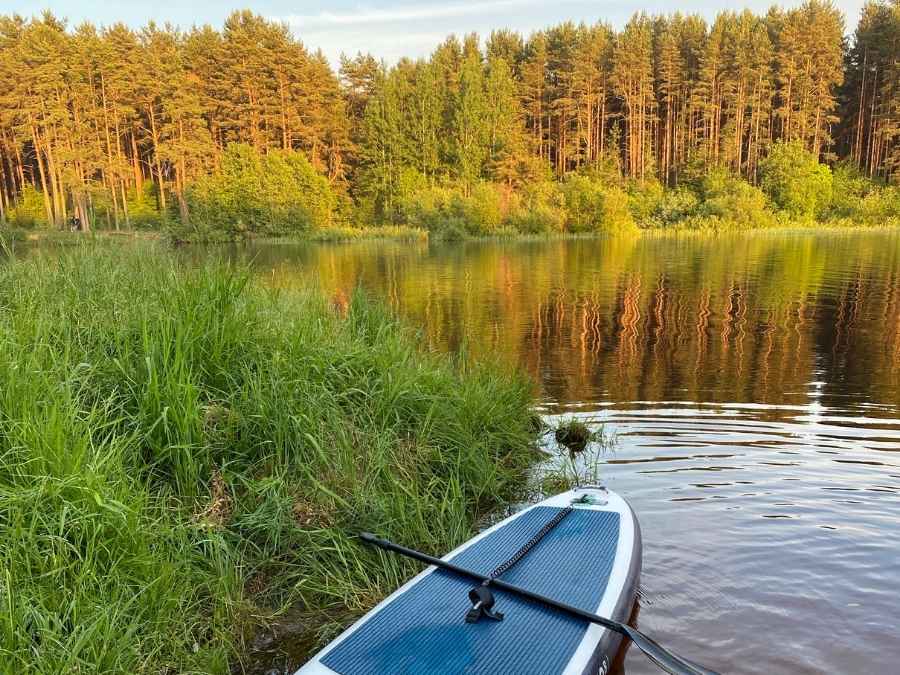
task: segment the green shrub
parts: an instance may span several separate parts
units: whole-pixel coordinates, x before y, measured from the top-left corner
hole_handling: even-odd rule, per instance
[[[414,227],[419,227],[425,229],[432,229],[431,222],[441,211],[446,211],[453,193],[449,189],[437,186],[428,186],[401,197],[398,201],[397,208],[398,219],[400,223]]]
[[[131,228],[142,230],[160,230],[166,221],[165,214],[161,213],[157,207],[157,190],[154,182],[145,182],[141,191],[133,189],[128,192],[127,204]]]
[[[678,187],[665,191],[645,226],[670,228],[678,226],[680,222],[698,213],[700,202],[695,192],[687,187]]]
[[[13,207],[9,210],[7,217],[10,224],[15,227],[26,229],[43,228],[49,225],[42,193],[30,185],[26,185]]]
[[[876,226],[893,226],[900,225],[900,186],[885,186],[868,193],[858,204],[855,220],[861,224]]]
[[[541,205],[533,208],[522,208],[511,214],[506,220],[506,224],[517,232],[524,234],[548,234],[562,231],[565,225],[565,215],[562,211]]]
[[[413,227],[426,229],[444,239],[471,236],[482,236],[497,233],[504,224],[509,208],[505,201],[502,187],[491,183],[481,183],[472,188],[468,195],[460,186],[438,186],[421,189],[401,199],[397,207],[401,223]]]
[[[219,234],[231,239],[249,235],[280,236],[324,229],[335,225],[339,199],[327,178],[317,172],[302,153],[291,151],[274,151],[262,156],[247,144],[232,144],[227,147],[219,167],[214,173],[200,178],[186,193],[190,218],[190,230],[201,236]]]
[[[629,196],[621,188],[604,184],[585,175],[576,174],[570,177],[563,185],[563,191],[565,202],[567,229],[571,232],[626,232],[636,230],[636,226],[629,208]]]
[[[644,181],[631,181],[628,187],[629,209],[636,223],[642,227],[647,227],[653,225],[653,217],[660,208],[665,197],[665,191],[662,185],[656,180],[648,180]]]
[[[773,226],[776,222],[773,215],[768,208],[767,196],[758,188],[750,184],[741,178],[724,170],[718,169],[710,172],[701,183],[701,192],[703,199],[697,212],[700,216],[717,218],[719,223],[728,223],[731,228],[747,229]]]
[[[402,197],[398,200],[397,209],[399,223],[410,227],[424,229],[434,234],[438,234],[449,228],[465,233],[465,224],[458,218],[452,215],[450,206],[457,193],[454,189],[440,186],[430,186],[416,191]]]
[[[834,168],[833,194],[828,217],[835,221],[843,221],[854,225],[885,226],[900,223],[900,188],[884,185],[866,176],[855,167],[847,164],[841,164]]]
[[[815,155],[804,148],[803,144],[797,141],[775,143],[768,156],[760,163],[761,187],[777,207],[786,211],[794,217],[805,218],[816,218],[828,207],[832,200],[833,180],[830,168],[820,163]]]
[[[491,234],[499,229],[503,220],[505,211],[500,187],[490,183],[479,183],[473,187],[470,194],[466,196],[460,193],[454,194],[450,206],[450,213],[465,223],[466,230],[470,235],[477,236]]]
[[[852,218],[856,215],[860,201],[871,192],[877,189],[877,185],[851,164],[841,163],[834,167],[832,172],[833,178],[833,188],[829,215],[833,218]]]
[[[523,234],[546,234],[565,231],[566,217],[564,206],[564,198],[558,183],[548,180],[539,180],[525,185],[519,195],[515,204],[511,205],[504,224],[508,227]]]

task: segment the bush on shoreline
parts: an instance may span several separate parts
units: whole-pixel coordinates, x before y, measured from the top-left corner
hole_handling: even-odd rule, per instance
[[[534,235],[632,232],[641,229],[704,230],[717,231],[802,226],[900,226],[900,187],[886,186],[839,165],[834,172],[797,144],[777,144],[761,166],[759,186],[721,167],[698,173],[680,186],[666,188],[654,179],[644,181],[626,180],[606,165],[569,175],[564,181],[536,180],[513,189],[490,183],[481,183],[467,192],[462,186],[450,184],[423,188],[424,180],[407,179],[410,190],[400,203],[394,222],[426,230],[434,236],[447,239],[508,234]]]
[[[837,165],[833,171],[796,143],[777,143],[761,164],[759,186],[721,167],[688,174],[682,184],[668,189],[652,178],[643,181],[625,180],[609,162],[569,175],[561,182],[538,176],[517,185],[481,181],[470,185],[452,182],[434,183],[412,169],[402,172],[400,195],[388,211],[364,195],[356,195],[356,204],[299,152],[277,150],[261,156],[248,145],[232,144],[226,149],[220,168],[189,186],[186,192],[187,223],[180,221],[180,210],[170,203],[170,212],[160,214],[156,207],[157,196],[148,184],[142,194],[128,194],[129,228],[154,231],[165,227],[174,241],[223,242],[255,238],[294,238],[333,241],[369,236],[409,238],[409,231],[451,241],[470,237],[634,232],[639,229],[743,230],[779,226],[900,226],[900,187],[879,184],[846,165]],[[30,188],[8,214],[9,223],[20,230],[46,228],[41,192]],[[112,206],[99,199],[93,206],[110,223]]]
[[[6,576],[0,578],[0,649],[11,672],[225,672],[237,662],[244,637],[281,607],[298,604],[311,611],[339,605],[352,611],[370,606],[415,568],[397,557],[383,559],[354,542],[356,531],[373,530],[433,553],[443,553],[470,536],[478,519],[516,493],[534,456],[530,384],[519,376],[424,353],[410,334],[359,295],[340,312],[317,294],[267,291],[250,281],[245,271],[214,264],[191,269],[150,244],[124,250],[87,245],[66,253],[9,262],[0,268],[0,519],[0,560]]]
[[[566,227],[569,232],[577,233],[590,232],[623,233],[635,231],[637,227],[629,209],[629,195],[617,186],[608,184],[585,175],[575,174],[563,183],[562,189],[567,216]]]
[[[213,173],[203,176],[188,189],[186,199],[190,222],[179,224],[188,237],[223,236],[230,239],[238,239],[247,236],[270,236],[301,235],[338,225],[338,197],[327,178],[315,170],[302,152],[274,151],[261,156],[247,144],[231,144],[225,151],[220,167]]]
[[[820,163],[814,154],[804,149],[803,143],[794,142],[779,142],[774,145],[769,154],[760,164],[761,186],[774,205],[793,217],[801,219],[812,219],[820,216],[831,203],[833,198],[833,180],[831,170],[828,166]]]

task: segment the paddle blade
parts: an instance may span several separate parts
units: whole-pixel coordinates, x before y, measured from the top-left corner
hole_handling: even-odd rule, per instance
[[[661,669],[673,675],[719,675],[715,672],[697,665],[669,651],[650,638],[629,626],[625,626],[628,636],[637,647]]]

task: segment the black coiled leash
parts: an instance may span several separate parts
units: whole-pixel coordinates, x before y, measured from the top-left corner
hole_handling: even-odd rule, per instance
[[[481,585],[473,588],[468,592],[468,596],[473,605],[468,611],[465,618],[466,623],[475,623],[483,617],[498,621],[503,619],[503,613],[493,611],[495,599],[489,587],[492,581],[506,572],[515,565],[549,532],[574,510],[572,506],[567,506],[559,511],[549,520],[519,549],[508,559],[495,568]]]

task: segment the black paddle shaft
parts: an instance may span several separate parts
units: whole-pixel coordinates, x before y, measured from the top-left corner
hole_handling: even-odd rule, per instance
[[[364,531],[358,536],[365,543],[415,559],[427,564],[482,582],[489,581],[491,586],[555,609],[598,625],[628,637],[635,645],[663,670],[674,675],[719,675],[714,671],[708,670],[674,654],[629,625],[620,623],[501,580],[403,546]]]

